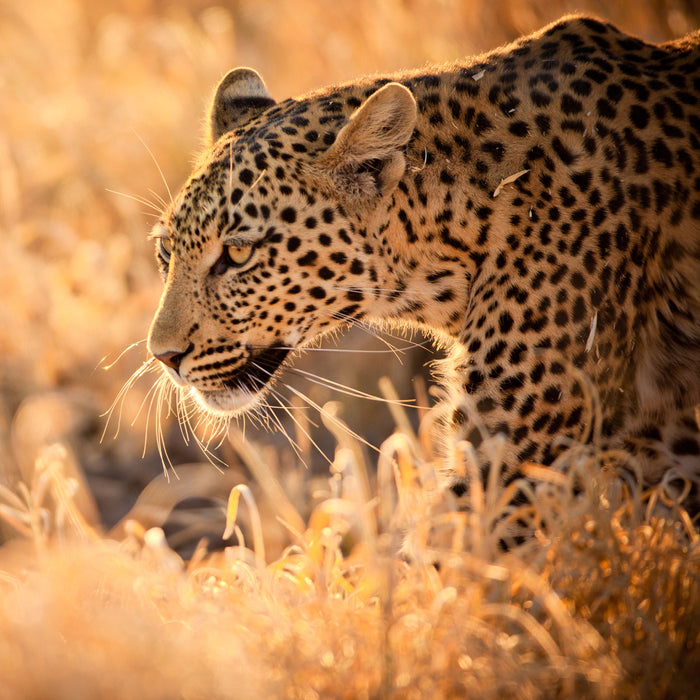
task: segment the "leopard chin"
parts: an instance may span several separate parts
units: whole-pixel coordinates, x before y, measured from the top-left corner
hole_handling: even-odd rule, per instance
[[[199,405],[203,409],[208,413],[217,416],[229,416],[236,417],[248,412],[261,402],[264,392],[260,391],[254,393],[227,389],[211,391],[192,388],[191,395]]]

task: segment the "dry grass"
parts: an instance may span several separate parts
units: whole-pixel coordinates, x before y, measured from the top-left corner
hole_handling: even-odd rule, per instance
[[[699,25],[694,4],[680,0],[544,2],[392,0],[237,2],[218,7],[201,0],[174,5],[151,0],[0,2],[0,230],[0,659],[0,698],[433,697],[694,697],[700,660],[700,553],[696,535],[671,504],[663,521],[654,505],[666,492],[643,494],[608,483],[593,460],[573,467],[585,490],[574,498],[570,477],[542,478],[535,508],[523,514],[537,524],[538,538],[508,555],[499,550],[498,490],[475,496],[469,520],[432,487],[435,468],[426,429],[415,439],[408,420],[398,415],[403,437],[390,437],[378,458],[339,433],[340,449],[321,437],[333,458],[330,477],[313,477],[282,448],[241,443],[235,434],[220,452],[231,468],[222,476],[207,464],[179,467],[180,481],[162,479],[148,410],[138,411],[150,385],[136,385],[126,396],[119,436],[100,445],[101,414],[146,355],[142,344],[127,352],[108,373],[98,367],[144,336],[160,292],[147,233],[156,204],[169,195],[148,149],[173,187],[185,178],[198,145],[205,103],[216,80],[232,65],[249,64],[261,70],[275,96],[282,97],[370,71],[392,70],[483,51],[573,10],[593,11],[650,40],[665,40]],[[198,548],[185,563],[173,549],[224,530],[225,493],[252,474],[263,475],[267,490],[253,487],[263,532],[255,545],[245,489],[239,515],[247,544],[217,553]],[[355,387],[379,363],[331,354],[320,372]],[[347,404],[349,421],[376,443],[390,432],[377,412]],[[174,462],[202,461],[198,452],[177,441],[177,426],[165,421],[166,436]],[[384,366],[405,396],[418,359],[401,370],[390,354]],[[171,514],[174,505],[187,495],[214,497],[209,508]],[[328,398],[318,387],[303,386],[319,404]],[[405,540],[410,564],[395,551]],[[161,524],[168,530],[168,545],[159,536]]]
[[[398,433],[384,443],[380,457],[383,468],[376,491],[352,448],[339,448],[333,467],[333,495],[320,501],[305,523],[288,501],[276,509],[289,531],[291,543],[278,557],[265,557],[265,539],[258,527],[257,506],[246,486],[233,489],[228,511],[229,528],[238,544],[210,554],[203,543],[186,563],[166,543],[161,528],[144,529],[136,520],[127,520],[121,541],[101,536],[90,527],[72,501],[72,482],[65,477],[66,452],[56,446],[41,456],[33,484],[18,496],[3,490],[0,516],[26,539],[8,544],[0,553],[0,698],[173,698],[345,697],[624,698],[694,697],[700,663],[700,540],[683,513],[670,503],[667,520],[654,515],[656,501],[669,495],[659,490],[643,494],[604,475],[593,457],[570,460],[571,471],[543,480],[536,488],[536,507],[524,506],[515,514],[536,526],[536,539],[506,554],[499,547],[503,494],[497,485],[476,496],[469,516],[452,510],[449,495],[433,490],[436,462],[427,459],[414,436]],[[235,524],[241,494],[253,517],[248,544]],[[396,549],[407,541],[408,562]],[[574,496],[574,477],[584,488]],[[468,470],[469,460],[454,467]]]

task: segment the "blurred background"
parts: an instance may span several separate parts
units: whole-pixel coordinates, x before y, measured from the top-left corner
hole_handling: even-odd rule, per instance
[[[101,443],[106,412],[129,377],[147,359],[144,340],[162,288],[147,235],[155,217],[154,205],[181,186],[202,146],[205,109],[217,81],[231,67],[248,64],[262,73],[273,96],[280,99],[369,72],[390,71],[467,56],[496,47],[572,11],[593,13],[654,43],[679,36],[700,26],[699,0],[544,0],[235,0],[219,4],[201,0],[177,3],[164,0],[0,0],[0,483],[15,489],[20,481],[31,482],[35,463],[47,445],[61,442],[64,465],[83,486],[84,509],[109,528],[131,508],[139,492],[163,470],[155,439],[155,412],[148,410],[148,392],[155,374],[135,383],[122,399],[120,429],[113,418]],[[390,376],[400,396],[426,402],[424,385],[413,377],[425,376],[432,354],[420,349],[399,354],[315,353],[310,361],[315,373],[376,394],[379,376]],[[294,385],[319,403],[342,399],[348,424],[375,446],[390,434],[394,423],[385,405],[343,397],[294,375]],[[295,462],[278,434],[262,435],[247,427],[257,451],[284,476],[286,463]],[[204,462],[198,447],[184,443],[175,420],[161,420],[173,464]],[[231,469],[220,477],[209,464],[201,468],[216,476],[221,493],[248,476],[227,442],[220,453]],[[329,347],[383,350],[387,346],[358,329]],[[310,473],[328,466],[307,444]],[[322,449],[332,452],[333,440],[321,429],[312,429]],[[389,336],[388,341],[402,348],[410,343]],[[303,485],[285,484],[302,495]]]

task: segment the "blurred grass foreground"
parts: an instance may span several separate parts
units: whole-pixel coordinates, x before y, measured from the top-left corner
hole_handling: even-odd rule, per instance
[[[300,0],[166,3],[159,0],[29,1],[0,0],[0,563],[0,700],[40,698],[695,698],[700,674],[700,540],[671,483],[643,493],[635,484],[613,483],[593,453],[572,453],[567,473],[530,468],[536,487],[519,511],[508,512],[509,494],[494,483],[471,494],[471,513],[456,513],[449,496],[437,488],[429,408],[407,414],[399,404],[359,404],[344,398],[342,419],[310,416],[296,456],[278,435],[234,428],[212,452],[228,467],[220,473],[180,431],[176,420],[148,409],[150,382],[137,382],[125,393],[101,443],[107,409],[146,355],[143,340],[161,289],[146,234],[167,188],[183,182],[200,142],[202,116],[211,89],[227,68],[249,64],[263,73],[274,96],[283,97],[367,72],[418,66],[487,50],[573,10],[594,12],[654,42],[680,35],[700,25],[697,5],[689,0],[596,1],[454,0]],[[377,364],[377,354],[314,355],[314,372],[376,394],[375,365],[392,378],[381,390],[429,402],[423,379],[411,382],[429,355],[402,353]],[[536,537],[506,553],[499,545],[505,523],[528,521]],[[173,468],[165,478],[155,436],[157,419]],[[457,471],[474,469],[467,447],[449,458]],[[322,386],[299,387],[321,405],[335,397]],[[339,348],[367,349],[372,341],[355,334]],[[364,439],[381,447],[376,453],[341,427],[344,420]],[[329,457],[325,465],[309,438]]]

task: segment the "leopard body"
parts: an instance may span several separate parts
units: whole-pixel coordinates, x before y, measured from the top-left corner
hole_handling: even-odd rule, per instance
[[[598,440],[604,449],[627,451],[651,484],[671,469],[692,481],[700,480],[700,437],[697,412],[700,402],[700,32],[659,46],[646,43],[593,18],[568,17],[512,44],[472,60],[399,74],[367,78],[275,103],[259,76],[248,68],[231,71],[218,88],[210,114],[211,146],[154,231],[166,285],[149,337],[149,348],[178,384],[193,391],[203,405],[216,412],[241,412],[257,402],[295,349],[312,343],[318,336],[359,319],[422,328],[452,349],[444,372],[446,431],[451,440],[470,440],[487,474],[489,435],[504,435],[503,480],[518,478],[523,461],[552,464],[565,442]]]

